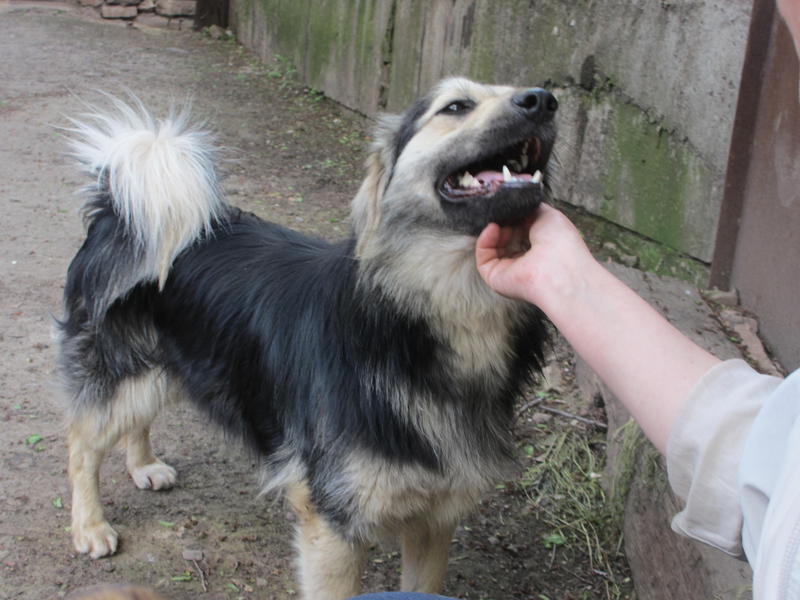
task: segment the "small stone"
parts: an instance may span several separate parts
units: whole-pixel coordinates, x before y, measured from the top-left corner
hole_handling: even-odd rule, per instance
[[[256,579],[256,586],[259,587],[265,587],[268,585],[268,581],[264,578],[258,577]]]
[[[145,13],[154,12],[156,7],[155,0],[142,0],[142,2],[138,4],[138,9],[139,13]]]
[[[607,241],[602,244],[602,248],[610,252],[618,252],[619,248],[618,247],[615,243],[610,241]]]
[[[136,26],[156,28],[164,29],[168,28],[169,20],[171,19],[152,13],[140,13],[135,22]]]
[[[542,371],[542,379],[547,390],[559,392],[561,391],[565,384],[558,361],[545,365]]]
[[[214,24],[206,28],[205,31],[206,34],[213,39],[219,40],[226,37],[226,31],[218,25]]]
[[[108,19],[131,19],[136,17],[138,13],[136,6],[108,5],[103,5],[101,8],[101,17]]]
[[[720,290],[715,288],[711,290],[704,291],[704,295],[710,300],[719,304],[726,306],[737,306],[739,303],[738,292],[735,288],[728,290]]]
[[[186,548],[182,552],[183,559],[189,561],[199,561],[203,559],[203,551],[198,549]]]

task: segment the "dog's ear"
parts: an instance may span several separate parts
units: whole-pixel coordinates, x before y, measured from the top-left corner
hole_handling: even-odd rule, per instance
[[[386,114],[379,116],[373,135],[373,142],[366,162],[367,174],[353,202],[352,209],[353,223],[357,240],[357,254],[363,257],[363,252],[369,245],[369,240],[376,232],[381,219],[381,200],[393,177],[395,165],[407,144],[418,130],[418,120],[428,109],[431,103],[427,97],[417,100],[403,115],[392,115]]]
[[[352,204],[352,218],[357,241],[357,255],[362,256],[372,236],[376,231],[380,222],[382,197],[390,181],[396,159],[396,139],[402,125],[403,118],[399,115],[380,115],[373,134],[373,141],[366,162],[367,174]]]

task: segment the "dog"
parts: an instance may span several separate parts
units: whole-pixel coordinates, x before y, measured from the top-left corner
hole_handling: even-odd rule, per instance
[[[304,599],[337,599],[357,595],[368,545],[390,537],[401,540],[403,590],[439,592],[455,525],[515,462],[510,432],[515,398],[540,368],[547,337],[545,318],[536,307],[497,295],[481,281],[474,260],[475,238],[489,222],[510,225],[526,220],[549,195],[549,161],[555,138],[556,98],[545,89],[482,85],[462,78],[445,79],[401,115],[385,116],[378,121],[364,179],[352,203],[352,236],[336,244],[312,238],[234,208],[225,202],[216,172],[220,159],[212,138],[180,111],[159,122],[136,99],[110,101],[111,109],[81,116],[70,125],[72,151],[92,179],[83,212],[88,234],[68,269],[60,331],[59,370],[68,399],[69,476],[72,489],[72,536],[76,550],[96,558],[115,553],[118,536],[103,515],[97,478],[103,457],[120,439],[127,445],[127,470],[138,488],[158,490],[174,485],[177,471],[154,456],[149,439],[150,424],[161,408],[178,399],[188,400],[253,450],[262,463],[263,491],[283,493],[297,515],[296,542],[300,586]]]

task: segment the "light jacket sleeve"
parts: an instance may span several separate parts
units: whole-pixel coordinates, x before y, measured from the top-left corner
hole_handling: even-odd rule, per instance
[[[685,503],[684,509],[673,518],[672,529],[691,538],[704,542],[738,558],[745,558],[742,540],[744,517],[739,486],[739,471],[746,441],[757,415],[767,399],[784,380],[778,378],[759,374],[741,360],[732,360],[721,363],[709,371],[694,388],[670,435],[666,454],[668,474],[671,487]]]
[[[745,552],[754,570],[754,596],[757,600],[778,598],[788,600],[800,598],[800,371],[796,371],[780,384],[766,400],[752,426],[744,447],[739,473],[739,492],[743,515],[742,541]]]

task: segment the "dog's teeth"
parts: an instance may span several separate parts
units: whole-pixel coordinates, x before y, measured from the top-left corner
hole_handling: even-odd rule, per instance
[[[537,170],[534,174],[532,178],[532,182],[536,184],[540,184],[542,182],[543,176],[540,170]]]
[[[510,171],[508,167],[504,165],[502,170],[503,174],[504,181],[509,182],[507,181],[512,181],[512,177]]]
[[[463,175],[460,177],[459,182],[462,187],[476,187],[480,186],[480,182],[473,177],[472,174],[467,171],[465,171]]]

